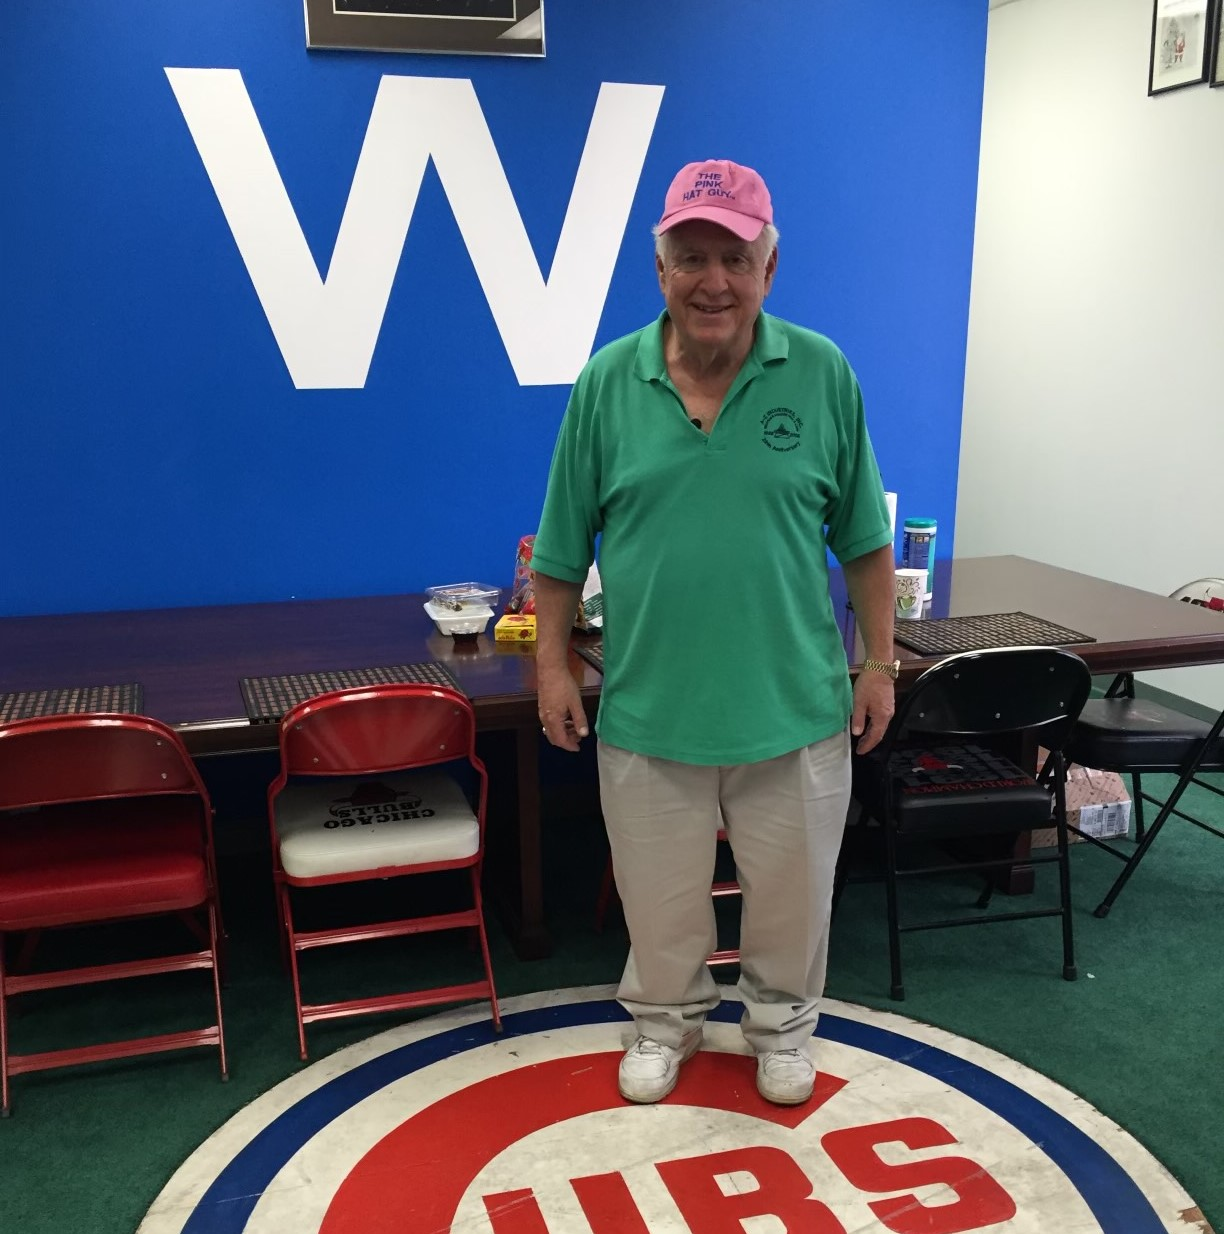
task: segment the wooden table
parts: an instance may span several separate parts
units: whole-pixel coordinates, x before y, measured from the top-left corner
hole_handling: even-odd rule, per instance
[[[491,888],[521,956],[546,956],[552,947],[544,918],[541,867],[539,748],[534,645],[498,645],[484,636],[469,650],[440,635],[422,609],[422,595],[395,596],[0,619],[0,692],[138,682],[144,687],[144,711],[177,727],[194,756],[273,748],[275,727],[247,722],[239,686],[240,678],[435,660],[447,665],[474,704],[479,731],[505,733],[513,745],[513,789],[503,781],[490,798],[512,805],[514,817],[491,806],[490,843],[497,843],[497,861],[489,861]],[[1224,623],[1218,615],[1155,595],[1017,557],[994,557],[941,562],[931,616],[1022,611],[1095,636],[1096,642],[1075,647],[1095,673],[1224,662]],[[569,664],[594,715],[601,674],[574,653]],[[903,687],[933,662],[898,646]],[[851,619],[843,627],[852,667],[861,659]],[[835,612],[844,612],[844,588],[838,574],[833,581]]]
[[[1219,614],[1162,596],[1017,556],[964,558],[939,564],[929,617],[962,616],[1019,611],[1094,637],[1096,641],[1072,646],[1096,675],[1224,662],[1224,623]],[[902,661],[901,683],[910,683],[935,661],[898,646],[895,653]],[[862,656],[852,646],[847,651],[853,664]]]

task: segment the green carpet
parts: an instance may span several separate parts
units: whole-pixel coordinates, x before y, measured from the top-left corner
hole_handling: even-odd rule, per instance
[[[1085,844],[1073,852],[1079,981],[1061,981],[1059,929],[1056,918],[910,935],[905,940],[907,1001],[890,1001],[882,885],[849,886],[834,923],[828,991],[832,997],[903,1013],[993,1047],[1064,1084],[1126,1128],[1175,1174],[1215,1227],[1224,1229],[1224,1108],[1220,1061],[1224,1030],[1224,911],[1224,843],[1174,819],[1106,921],[1090,915],[1120,864]],[[0,1200],[5,1234],[130,1234],[171,1173],[208,1134],[249,1101],[300,1068],[287,981],[280,965],[265,858],[258,850],[226,856],[222,876],[232,963],[224,1002],[232,1079],[219,1082],[215,1052],[198,1051],[15,1078],[13,1117],[0,1123]],[[546,825],[548,908],[557,950],[547,961],[520,962],[494,925],[495,971],[502,996],[616,980],[627,944],[616,913],[602,935],[593,929],[593,907],[606,852],[594,816],[553,811]],[[207,985],[200,973],[28,997],[12,1025],[15,1047],[43,1048],[78,1034],[120,1035],[124,1021],[143,1026],[206,1012]],[[461,944],[418,939],[322,965],[311,971],[326,981],[373,971],[377,977],[410,958],[425,976],[443,962],[475,972],[476,954]],[[965,877],[913,885],[904,904],[938,913],[971,905],[978,886]],[[402,1020],[402,1016],[318,1025],[310,1033],[313,1060]],[[1041,868],[1037,896],[1044,896],[1055,869]],[[1212,799],[1217,825],[1224,824],[1222,804]]]

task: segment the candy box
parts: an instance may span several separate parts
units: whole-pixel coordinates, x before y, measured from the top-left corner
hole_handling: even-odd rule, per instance
[[[495,626],[495,642],[535,642],[537,635],[535,614],[506,614],[499,618]]]

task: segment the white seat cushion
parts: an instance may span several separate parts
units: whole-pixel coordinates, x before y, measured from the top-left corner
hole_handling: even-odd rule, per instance
[[[282,865],[290,877],[307,878],[475,857],[479,847],[479,823],[460,786],[443,771],[427,770],[376,776],[290,783],[275,801],[275,819]]]

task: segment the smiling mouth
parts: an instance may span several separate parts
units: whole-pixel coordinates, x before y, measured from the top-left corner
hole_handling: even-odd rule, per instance
[[[713,316],[728,311],[730,306],[705,306],[700,304],[691,306],[701,314]]]

